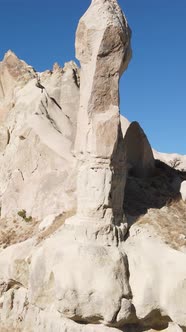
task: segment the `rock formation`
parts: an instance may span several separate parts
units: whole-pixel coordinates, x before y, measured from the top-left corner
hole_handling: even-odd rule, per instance
[[[78,81],[78,67],[72,62],[68,63],[62,68],[54,66],[54,70],[45,72],[40,75],[40,82],[45,88],[43,94],[36,86],[38,74],[29,66],[23,61],[18,59],[14,53],[9,51],[3,60],[0,64],[0,81],[5,92],[0,101],[0,108],[1,126],[0,135],[1,139],[0,146],[0,184],[1,206],[1,216],[11,218],[17,219],[19,211],[25,209],[28,215],[40,220],[45,217],[52,214],[57,215],[66,210],[75,208],[75,182],[76,174],[74,168],[75,160],[71,152],[73,148],[76,130],[76,123],[77,111],[79,103],[79,90],[73,76],[77,74]]]
[[[57,310],[64,316],[78,322],[93,323],[104,323],[111,326],[119,326],[130,321],[133,317],[134,310],[131,300],[130,287],[128,281],[128,265],[125,253],[116,247],[124,238],[126,230],[123,220],[123,200],[126,171],[123,139],[120,122],[118,88],[119,77],[127,65],[130,58],[130,32],[126,21],[115,0],[110,3],[103,1],[92,1],[91,5],[79,23],[76,36],[76,45],[77,55],[81,63],[80,90],[80,106],[77,123],[77,131],[75,145],[76,156],[79,160],[79,167],[77,179],[77,215],[66,221],[59,238],[63,244],[60,249],[53,241],[49,241],[46,247],[36,251],[32,259],[30,284],[32,296],[30,300],[41,308],[46,308],[43,291],[44,284],[50,284],[52,278],[52,287],[56,287],[57,293],[53,294],[47,305],[55,303]],[[38,279],[38,269],[42,259],[43,265],[43,271],[50,271]],[[50,256],[51,267],[46,263],[44,257],[49,255],[52,251],[54,256]],[[65,271],[65,275],[61,284],[59,271]],[[60,257],[57,270],[55,268],[56,257]],[[95,16],[97,19],[96,26],[94,20]],[[94,272],[91,268],[94,264]],[[98,280],[102,280],[101,284]]]
[[[181,184],[180,191],[183,201],[186,201],[186,181],[183,181]]]
[[[137,122],[132,122],[128,127],[125,133],[124,138],[124,144],[125,152],[127,163],[127,168],[130,173],[131,171],[133,175],[140,177],[147,177],[153,174],[155,165],[154,164],[154,159],[152,150],[147,138],[144,132],[140,126]]]
[[[36,77],[36,73],[34,69],[30,66],[27,65],[24,61],[19,59],[10,49],[5,55],[3,60],[0,64],[0,100],[7,100],[14,96],[14,88],[22,87],[31,79]]]
[[[185,156],[159,154],[154,151],[155,161],[149,142],[140,125],[120,116],[118,84],[120,76],[127,66],[131,56],[130,41],[130,30],[116,0],[92,0],[91,5],[79,22],[76,38],[76,53],[81,63],[80,76],[78,67],[71,61],[62,68],[56,63],[53,70],[38,74],[10,50],[0,64],[0,191],[1,209],[0,232],[0,331],[23,332],[142,332],[147,331],[186,332],[186,279],[185,190],[186,174],[181,168],[185,167]],[[170,167],[170,159],[180,157],[182,167],[178,169]],[[76,177],[77,181],[77,212],[75,215],[76,201]]]
[[[79,23],[76,35],[76,54],[81,64],[80,108],[78,113],[77,132],[75,146],[76,156],[80,162],[78,174],[77,191],[77,215],[74,222],[87,223],[97,223],[103,225],[117,225],[119,226],[123,224],[123,199],[126,176],[126,165],[123,140],[121,129],[119,110],[119,96],[118,87],[119,79],[124,70],[126,69],[131,56],[130,41],[130,31],[127,22],[115,0],[109,1],[99,1],[93,0],[89,8]]]

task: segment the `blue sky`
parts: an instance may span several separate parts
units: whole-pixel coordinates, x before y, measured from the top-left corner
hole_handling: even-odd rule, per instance
[[[186,24],[186,0],[120,0],[119,2],[126,15],[132,31],[132,39],[133,57],[127,71],[124,74],[121,80],[120,87],[121,113],[131,121],[138,121],[146,133],[151,144],[156,150],[163,152],[174,152],[186,154]],[[0,28],[1,34],[0,59],[2,59],[6,50],[11,49],[22,59],[33,66],[36,70],[41,71],[52,68],[53,63],[57,61],[61,66],[65,62],[75,58],[74,41],[78,20],[90,4],[90,0],[0,0]]]

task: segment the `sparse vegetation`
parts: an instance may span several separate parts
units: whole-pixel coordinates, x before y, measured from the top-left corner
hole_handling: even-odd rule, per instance
[[[149,208],[160,209],[164,206],[171,204],[175,201],[177,201],[181,198],[180,191],[180,186],[182,181],[186,180],[186,173],[179,170],[175,169],[159,160],[155,160],[155,168],[154,172],[151,176],[143,178],[136,177],[129,174],[126,183],[124,201],[124,211],[126,215],[134,216],[137,218],[142,215],[146,214]]]
[[[24,219],[26,216],[26,212],[23,208],[23,210],[18,211],[18,216],[22,217]]]
[[[158,235],[161,236],[165,243],[166,243],[174,249],[178,249],[186,246],[186,204],[180,199],[170,202],[165,206],[161,209],[151,209],[148,213],[143,216],[139,217],[137,223],[141,225],[147,224],[153,226]]]
[[[18,213],[18,217],[19,216],[27,222],[28,222],[32,221],[32,217],[31,216],[27,217],[26,212],[27,211],[23,209],[23,210],[18,211],[17,215]]]
[[[174,169],[176,169],[179,165],[180,167],[181,162],[182,163],[180,159],[178,158],[174,158],[173,160],[169,161],[169,165]]]
[[[32,222],[28,223],[23,222],[19,220],[10,220],[7,222],[8,221],[4,218],[0,220],[1,224],[0,233],[0,248],[5,248],[9,246],[26,240],[29,238],[33,237],[36,233],[38,229],[38,222],[34,219],[32,219]]]
[[[8,224],[6,219],[2,219],[0,220],[1,224],[0,233],[0,248],[5,248],[9,246],[14,244],[19,243],[28,239],[36,236],[37,242],[39,243],[43,241],[48,237],[50,236],[56,231],[64,224],[65,220],[75,214],[75,210],[71,210],[62,214],[57,217],[56,218],[54,222],[50,227],[43,231],[39,232],[38,229],[38,221],[33,218],[32,217],[32,222],[25,223],[20,220],[10,220],[9,219]],[[21,210],[20,212],[19,210],[19,216],[25,220],[25,218],[30,219],[26,217],[26,212],[25,210]]]

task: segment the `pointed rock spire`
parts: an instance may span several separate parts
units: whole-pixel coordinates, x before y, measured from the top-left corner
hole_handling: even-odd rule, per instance
[[[9,50],[5,53],[3,60],[0,63],[0,99],[2,99],[6,98],[7,100],[12,98],[14,89],[17,86],[23,86],[31,79],[36,77],[36,73],[34,69],[25,62],[24,61],[19,59],[13,51]]]

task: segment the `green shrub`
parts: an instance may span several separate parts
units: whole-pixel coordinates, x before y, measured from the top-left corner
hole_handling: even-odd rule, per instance
[[[27,211],[23,209],[23,210],[18,211],[18,213],[17,214],[27,222],[28,222],[32,221],[32,217],[31,216],[27,217],[26,212]]]
[[[26,218],[26,212],[23,208],[23,210],[18,211],[18,215],[24,219]]]
[[[24,218],[25,221],[28,222],[32,221],[32,216],[31,216]]]

